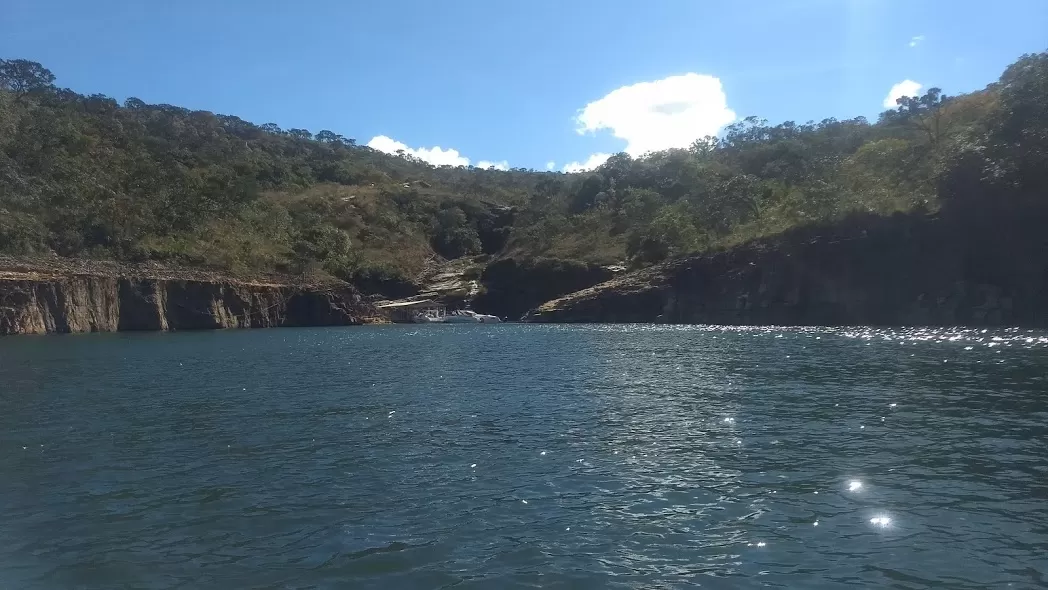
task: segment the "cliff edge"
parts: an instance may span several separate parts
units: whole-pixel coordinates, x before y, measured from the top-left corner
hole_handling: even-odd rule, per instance
[[[198,272],[52,259],[45,263],[0,260],[0,335],[124,331],[151,331],[308,326],[340,326],[382,322],[381,316],[353,287],[345,284],[301,284],[275,279],[252,280],[220,277]]]

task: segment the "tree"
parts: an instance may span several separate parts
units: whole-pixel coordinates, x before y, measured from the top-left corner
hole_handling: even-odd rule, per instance
[[[925,204],[932,198],[931,191],[933,187],[928,186],[929,173],[922,150],[915,150],[913,142],[897,138],[887,138],[868,142],[843,162],[840,168],[839,182],[853,200],[850,208],[873,212],[891,212],[905,210],[920,204]]]
[[[578,186],[571,203],[571,210],[576,213],[585,211],[591,208],[596,204],[597,196],[602,192],[605,182],[604,177],[599,174],[595,173],[590,175]]]
[[[665,202],[658,193],[645,189],[630,188],[625,190],[620,201],[620,214],[627,223],[645,222],[653,217],[658,210]]]
[[[713,155],[718,145],[719,141],[717,137],[713,136],[703,136],[705,137],[695,140],[690,146],[689,150],[698,157],[704,159]]]
[[[460,207],[448,207],[438,212],[432,245],[437,252],[448,258],[457,258],[481,252],[482,245],[476,228],[470,224],[465,212]]]
[[[22,59],[15,60],[0,60],[0,89],[9,90],[21,97],[31,92],[52,88],[55,77],[52,72],[38,63]]]
[[[658,214],[646,227],[630,234],[627,245],[627,254],[642,263],[655,263],[674,255],[684,254],[693,251],[702,245],[703,237],[691,220],[691,215],[685,204],[680,203],[663,208]]]
[[[626,185],[631,171],[633,161],[630,155],[624,152],[620,152],[611,156],[598,168],[602,175],[608,180],[611,187],[622,185]]]
[[[961,144],[940,181],[940,191],[949,206],[975,219],[985,216],[991,207],[999,212],[1022,211],[1029,220],[1035,218],[1031,213],[1038,212],[1048,215],[1048,52],[1023,56],[1003,73],[997,86],[999,107],[989,115],[987,134]]]
[[[1000,99],[1002,108],[994,119],[994,135],[1003,143],[1010,143],[1023,146],[1027,154],[1040,154],[1042,160],[1048,158],[1048,98],[1048,52],[1039,54],[1025,55],[1007,69],[1000,79]]]
[[[320,142],[325,143],[341,143],[342,136],[338,135],[331,131],[327,130],[322,130],[315,135],[315,139]]]
[[[948,121],[943,120],[944,111],[943,106],[948,102],[948,97],[942,93],[940,88],[930,88],[922,97],[901,97],[896,100],[898,106],[897,111],[899,118],[913,125],[923,131],[932,145],[937,145],[948,130]]]

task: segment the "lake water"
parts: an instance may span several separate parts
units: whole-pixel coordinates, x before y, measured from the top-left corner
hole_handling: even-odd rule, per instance
[[[0,588],[757,588],[1031,588],[1048,586],[1048,334],[1023,330],[741,329],[659,326],[410,326],[0,338]]]

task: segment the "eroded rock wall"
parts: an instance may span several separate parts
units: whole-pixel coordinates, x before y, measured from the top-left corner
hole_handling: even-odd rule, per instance
[[[979,227],[950,225],[938,220],[901,217],[866,223],[860,228],[821,229],[814,235],[790,234],[774,242],[752,243],[715,254],[685,258],[636,272],[549,302],[532,311],[527,320],[542,322],[654,322],[741,325],[808,325],[1013,326],[1048,327],[1048,233],[1039,230],[1035,219],[1023,231],[1008,235],[993,232],[994,223]]]
[[[353,289],[321,288],[243,283],[90,276],[19,278],[10,274],[0,277],[0,334],[29,334],[161,330],[184,330],[294,326],[323,326],[360,324],[375,318],[374,308],[362,300]]]

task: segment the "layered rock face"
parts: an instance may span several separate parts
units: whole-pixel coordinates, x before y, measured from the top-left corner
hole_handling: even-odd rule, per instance
[[[816,237],[794,233],[773,242],[754,243],[711,255],[685,258],[630,274],[546,303],[528,314],[529,322],[651,322],[770,325],[898,325],[1048,326],[1048,234],[1032,231],[1009,236],[989,232],[990,224],[977,233],[933,219],[899,218],[864,224],[864,228],[819,230]]]
[[[612,278],[615,274],[612,270],[598,265],[555,259],[519,259],[509,258],[496,261],[486,267],[480,278],[485,289],[472,302],[473,308],[480,312],[516,320],[531,309],[547,301],[597,284]]]
[[[36,276],[20,273],[0,273],[0,335],[151,330],[182,330],[295,326],[337,326],[358,324],[373,320],[377,313],[351,288],[322,288],[256,283],[80,275],[76,276]]]

